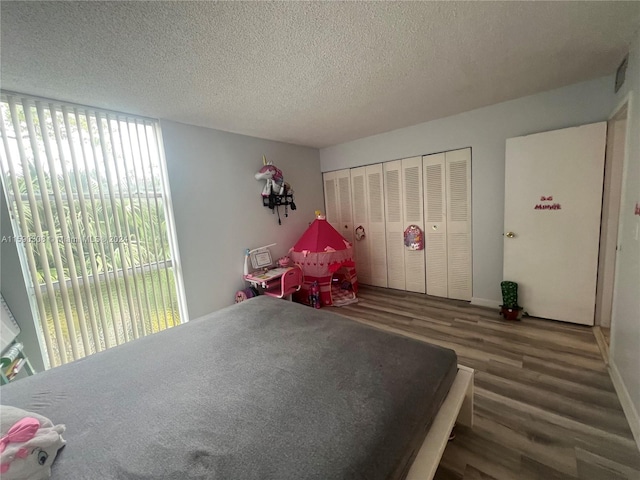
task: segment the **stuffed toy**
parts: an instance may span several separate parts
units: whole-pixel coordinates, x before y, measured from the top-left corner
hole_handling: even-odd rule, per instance
[[[51,477],[51,466],[57,456],[58,450],[64,446],[66,442],[61,435],[65,430],[65,425],[54,425],[48,418],[10,406],[0,406],[0,477],[4,480],[43,480]]]

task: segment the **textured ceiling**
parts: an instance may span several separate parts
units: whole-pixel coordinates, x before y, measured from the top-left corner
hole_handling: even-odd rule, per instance
[[[527,2],[523,3],[451,2],[300,3],[182,2],[1,2],[1,88],[320,148],[612,73],[620,62],[640,22],[640,2]]]

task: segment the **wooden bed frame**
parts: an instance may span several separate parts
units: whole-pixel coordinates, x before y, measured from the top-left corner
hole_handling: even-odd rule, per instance
[[[406,478],[408,480],[428,480],[433,479],[455,423],[468,427],[473,427],[474,369],[458,364],[458,371],[450,390],[432,424],[414,460]]]

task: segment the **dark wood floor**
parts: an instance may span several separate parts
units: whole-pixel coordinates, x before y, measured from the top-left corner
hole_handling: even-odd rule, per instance
[[[436,479],[443,480],[529,480],[580,479],[597,480],[640,479],[640,456],[591,329],[584,327],[528,317],[519,322],[505,322],[494,310],[472,306],[465,302],[443,300],[424,295],[362,286],[357,304],[331,309],[336,313],[382,328],[393,330],[455,350],[460,363],[475,368],[475,425],[473,429],[458,429],[456,439],[447,446]]]

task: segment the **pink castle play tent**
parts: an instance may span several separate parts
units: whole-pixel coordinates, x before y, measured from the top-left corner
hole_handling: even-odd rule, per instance
[[[309,289],[314,281],[318,282],[320,289],[321,305],[343,305],[357,301],[356,295],[358,287],[355,265],[353,258],[353,249],[350,243],[341,236],[326,220],[323,216],[318,216],[301,237],[289,253],[291,260],[302,267],[304,275],[304,284],[294,298],[303,303],[309,303]]]

